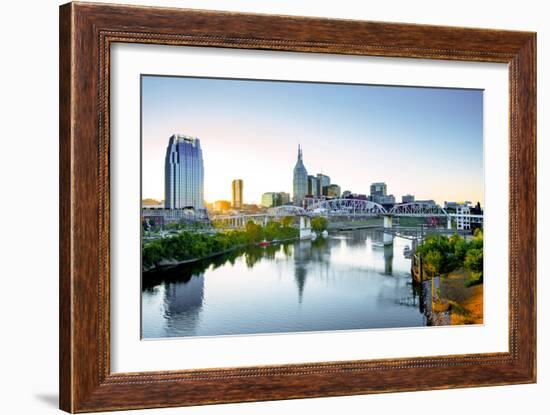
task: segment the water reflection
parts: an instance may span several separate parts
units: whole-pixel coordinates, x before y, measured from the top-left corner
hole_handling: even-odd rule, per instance
[[[203,261],[144,274],[142,300],[142,336],[148,338],[181,336],[268,333],[390,327],[407,327],[428,325],[420,299],[410,281],[410,260],[403,256],[402,251],[409,241],[395,236],[391,245],[384,245],[383,232],[363,230],[340,233],[312,241],[299,241],[265,247],[249,247]]]
[[[393,269],[392,265],[393,263],[393,243],[389,245],[384,245],[384,271],[386,275],[392,275]]]
[[[185,324],[190,334],[194,334],[199,318],[202,309],[204,297],[204,274],[199,274],[183,283],[167,283],[164,294],[164,318],[167,322],[167,332],[170,333],[173,329],[177,329],[177,325],[181,324]]]

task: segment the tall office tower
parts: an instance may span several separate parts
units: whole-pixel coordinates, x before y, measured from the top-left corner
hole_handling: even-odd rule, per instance
[[[322,197],[323,193],[323,188],[330,185],[330,177],[326,175],[320,173],[318,174],[317,175],[317,195]]]
[[[296,164],[294,168],[293,177],[293,202],[295,205],[302,206],[304,199],[308,192],[308,176],[307,171],[303,163],[302,155],[302,151],[299,145],[298,147],[298,156]]]
[[[290,204],[290,194],[285,192],[279,192],[281,203],[281,205],[286,205]]]
[[[375,182],[377,183],[372,183],[370,187],[370,195],[371,197],[382,196],[386,196],[387,194],[387,187],[386,183],[382,182]]]
[[[243,180],[241,179],[236,179],[232,181],[232,207],[235,209],[242,209],[243,205]]]
[[[179,134],[175,134],[170,137],[166,152],[165,161],[165,208],[169,209],[188,208],[194,208],[195,210],[204,209],[204,170],[202,152],[199,138]]]
[[[316,196],[320,195],[318,193],[317,179],[316,177],[312,175],[308,175],[308,195],[312,196]]]

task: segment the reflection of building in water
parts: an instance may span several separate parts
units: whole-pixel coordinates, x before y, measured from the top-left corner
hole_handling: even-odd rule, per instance
[[[318,238],[311,243],[312,247],[311,254],[311,258],[312,262],[318,263],[328,268],[330,259],[330,244],[334,242],[334,240],[321,237],[322,238]],[[341,241],[337,241],[337,243],[341,243]]]
[[[294,271],[295,281],[297,285],[300,304],[302,301],[304,289],[308,272],[308,266],[315,267],[311,270],[313,278],[322,278],[327,275],[330,265],[330,244],[341,243],[341,241],[337,241],[330,239],[318,238],[315,240],[301,240],[294,245]]]
[[[191,278],[188,282],[165,282],[164,307],[164,314],[169,322],[175,322],[183,319],[187,325],[186,330],[193,330],[198,322],[200,313],[202,309],[204,296],[204,273]]]
[[[294,274],[295,280],[298,290],[299,303],[302,303],[303,293],[305,285],[307,274],[307,267],[308,263],[311,259],[312,244],[311,240],[301,240],[296,244],[294,246]]]

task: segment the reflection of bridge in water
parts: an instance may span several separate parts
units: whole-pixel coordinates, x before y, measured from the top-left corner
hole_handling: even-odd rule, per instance
[[[412,218],[427,218],[444,219],[448,230],[453,229],[452,222],[466,218],[475,223],[483,223],[483,215],[449,213],[437,203],[419,202],[396,204],[389,211],[382,205],[372,201],[360,199],[340,199],[321,200],[311,204],[305,208],[291,205],[287,205],[269,208],[265,213],[251,214],[223,215],[214,216],[210,219],[219,227],[234,228],[244,227],[250,221],[265,225],[271,219],[279,219],[285,217],[300,217],[300,223],[301,237],[307,237],[311,232],[311,218],[321,216],[329,219],[347,219],[351,220],[383,217],[383,227],[388,230],[387,234],[391,238],[394,231],[390,231],[393,227],[393,218],[407,217]]]

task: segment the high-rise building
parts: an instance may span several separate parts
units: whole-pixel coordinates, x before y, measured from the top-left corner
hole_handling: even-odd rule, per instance
[[[262,200],[261,202],[262,206],[268,208],[281,205],[281,202],[280,193],[274,192],[267,192],[262,194]]]
[[[312,175],[308,175],[308,195],[313,196],[318,196],[319,194],[318,192],[317,179],[316,177]]]
[[[393,194],[387,195],[387,187],[386,183],[382,182],[378,182],[376,183],[372,183],[370,187],[370,193],[369,200],[384,205],[391,205],[395,204],[395,198]]]
[[[471,214],[471,201],[467,201],[463,203],[458,203],[456,206],[456,214],[464,216],[456,216],[457,229],[462,230],[471,230],[471,219],[469,215]]]
[[[294,168],[293,175],[293,202],[295,205],[302,206],[304,199],[308,192],[308,176],[307,171],[303,163],[302,151],[299,145],[298,147],[298,156],[296,164]]]
[[[232,207],[235,209],[242,209],[243,205],[243,180],[239,179],[236,179],[232,181]]]
[[[322,196],[323,194],[323,188],[330,185],[330,177],[326,175],[320,173],[318,174],[317,175],[317,196]]]
[[[262,198],[261,205],[266,208],[278,206],[286,205],[290,203],[290,197],[289,193],[283,192],[267,192],[262,194]]]
[[[402,203],[413,203],[415,200],[415,196],[410,194],[407,194],[402,196]]]
[[[373,199],[376,196],[386,196],[387,192],[387,187],[386,183],[382,182],[378,182],[376,183],[372,183],[370,187],[370,195]]]
[[[196,210],[200,210],[204,209],[204,170],[202,152],[199,138],[179,134],[175,134],[170,137],[166,152],[165,161],[165,208],[169,209],[188,208],[193,208]]]
[[[341,187],[336,184],[331,184],[329,185],[324,187],[323,190],[323,195],[328,197],[331,198],[336,198],[340,197],[341,193]]]
[[[279,192],[280,197],[281,201],[281,205],[286,205],[290,204],[290,194],[286,192]]]

